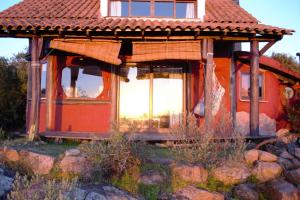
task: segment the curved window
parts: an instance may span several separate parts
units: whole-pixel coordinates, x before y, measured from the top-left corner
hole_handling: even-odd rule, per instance
[[[72,67],[67,67],[63,68],[62,73],[61,85],[66,96],[70,98],[97,98],[102,92],[104,88],[103,85],[103,79],[101,70],[99,66],[70,66]]]

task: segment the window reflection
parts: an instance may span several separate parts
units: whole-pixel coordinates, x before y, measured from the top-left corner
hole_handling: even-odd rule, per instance
[[[131,14],[133,16],[150,16],[150,2],[142,1],[132,1],[131,6],[132,7]]]
[[[241,99],[245,100],[249,100],[250,98],[250,74],[248,73],[242,73],[241,76],[241,89],[240,93]],[[262,74],[259,74],[259,98],[262,99],[263,99],[263,78]]]
[[[195,18],[195,9],[194,5],[196,4],[189,2],[176,2],[176,18]]]
[[[155,2],[155,16],[160,17],[173,17],[173,6],[174,6],[173,2]]]
[[[72,98],[95,98],[99,96],[103,90],[103,81],[102,74],[99,66],[81,66],[75,67],[71,66],[73,67],[65,67],[62,72],[62,79],[61,84],[63,89],[66,96]]]
[[[46,89],[47,73],[47,63],[43,63],[45,64],[42,64],[41,75],[41,98],[45,98],[46,96]]]

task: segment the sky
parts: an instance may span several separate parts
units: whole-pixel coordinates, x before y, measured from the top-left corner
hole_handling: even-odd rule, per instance
[[[300,5],[300,1],[298,0],[240,0],[240,5],[244,8],[260,21],[262,23],[266,24],[295,30],[297,32],[290,36],[285,36],[281,41],[276,43],[266,54],[269,55],[273,52],[287,53],[295,57],[296,52],[300,52],[300,10],[299,12]],[[0,56],[10,57],[26,48],[28,45],[28,39],[16,39],[0,38]],[[0,0],[0,12],[16,3],[20,2],[20,0]],[[248,50],[248,45],[243,45],[243,50]]]

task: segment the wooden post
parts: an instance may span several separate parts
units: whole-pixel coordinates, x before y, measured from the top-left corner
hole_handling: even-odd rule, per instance
[[[116,127],[118,127],[117,122],[117,75],[116,66],[111,66],[111,119],[110,117],[112,127],[111,127],[112,129]]]
[[[49,56],[47,66],[47,72],[46,76],[47,76],[46,82],[47,80],[46,87],[46,131],[50,131],[52,129],[51,124],[52,126],[52,112],[53,106],[52,108],[53,100],[53,72],[54,62],[54,58],[53,56]]]
[[[213,83],[213,79],[212,81],[213,73],[213,67],[214,63],[213,58],[213,39],[207,39],[207,56],[205,68],[205,84],[204,93],[205,97],[204,100],[205,110],[204,108],[205,114],[205,126],[206,130],[210,130],[212,127],[212,107]]]
[[[230,103],[231,109],[231,116],[232,124],[233,128],[236,128],[236,121],[237,103],[237,96],[236,85],[237,87],[236,78],[236,62],[234,53],[235,51],[235,46],[236,44],[234,42],[231,58],[230,76],[230,94],[231,100],[230,98],[231,105]]]
[[[251,41],[251,56],[250,77],[250,135],[253,136],[259,136],[259,81],[258,77],[259,71],[259,45],[258,41]]]
[[[31,42],[32,40],[31,61],[31,75],[28,75],[32,77],[32,85],[31,96],[32,98],[30,108],[29,132],[28,139],[32,142],[36,137],[38,133],[39,129],[39,112],[40,100],[41,80],[41,69],[39,61],[39,39],[37,36],[33,36]]]

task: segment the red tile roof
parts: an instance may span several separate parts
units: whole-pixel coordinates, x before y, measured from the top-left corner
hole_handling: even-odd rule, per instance
[[[210,31],[225,31],[268,34],[289,34],[294,31],[260,24],[256,19],[242,8],[237,5],[231,0],[206,0],[206,14],[204,23],[196,19],[159,19],[127,18],[100,17],[100,0],[26,0],[15,5],[0,13],[0,29],[14,29],[29,30],[36,29],[63,30],[67,31],[74,30],[84,30],[89,29],[97,31],[114,30],[129,30],[134,31],[143,29],[150,30],[190,30],[195,31],[199,30]]]
[[[277,74],[280,74],[289,77],[298,81],[300,81],[300,73],[290,69],[287,67],[283,65],[278,61],[272,58],[265,56],[261,56],[259,60],[260,64],[262,67],[263,68],[267,68],[265,69],[270,70]],[[236,55],[239,60],[245,60],[248,62],[250,62],[250,53],[248,52],[236,52]]]

